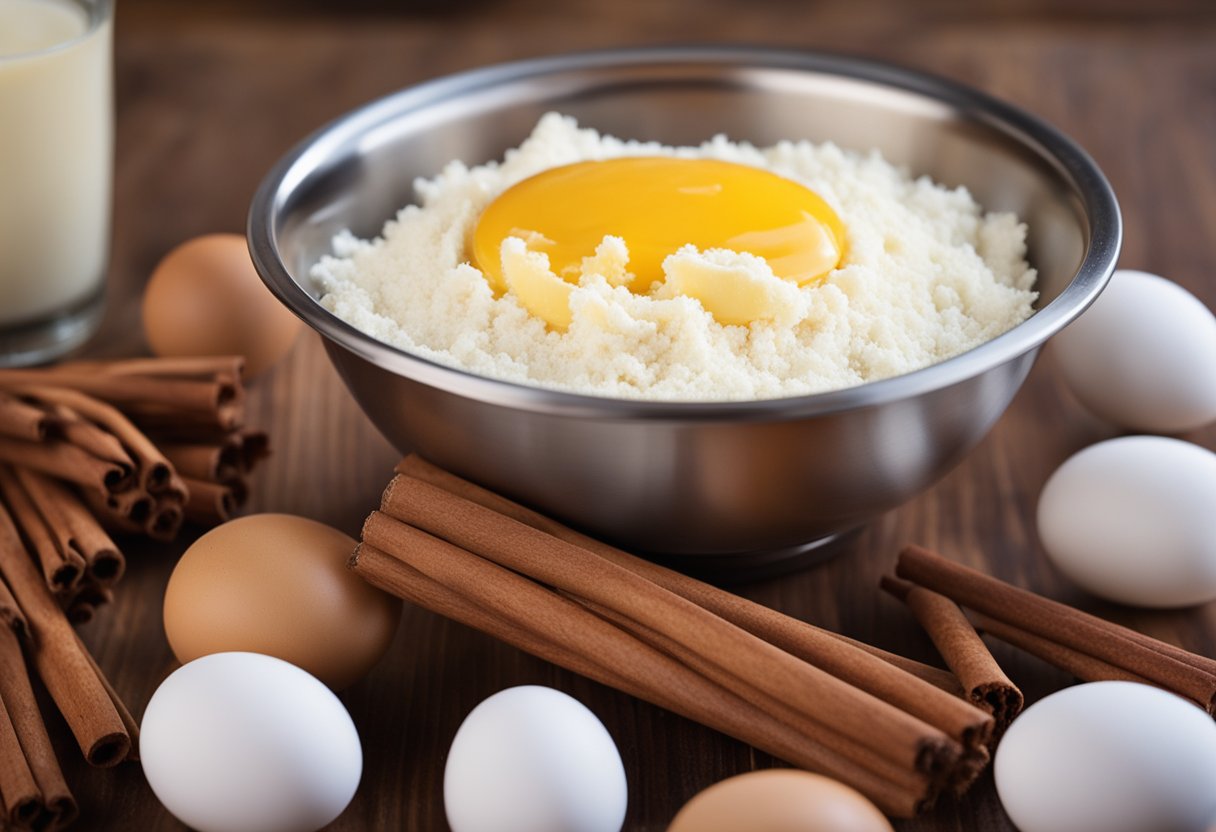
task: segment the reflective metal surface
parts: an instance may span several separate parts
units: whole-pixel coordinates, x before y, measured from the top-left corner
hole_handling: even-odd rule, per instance
[[[861,524],[912,496],[951,469],[993,425],[1024,379],[1042,342],[1067,324],[1097,296],[1113,270],[1122,237],[1118,207],[1109,185],[1086,153],[1056,131],[1019,110],[949,82],[870,62],[803,52],[695,47],[589,53],[491,67],[411,87],[345,116],[305,140],[270,172],[256,195],[248,222],[254,263],[272,292],[324,338],[330,357],[372,422],[401,450],[415,449],[442,466],[637,551],[745,567]],[[888,159],[948,185],[966,185],[986,209],[1015,211],[1029,224],[1030,259],[1039,272],[1037,313],[1009,333],[949,361],[900,377],[815,396],[738,403],[670,403],[615,400],[543,390],[482,378],[411,356],[362,334],[321,308],[307,272],[342,228],[370,237],[412,197],[412,179],[432,175],[453,157],[473,164],[501,157],[550,109],[571,114],[587,125],[623,137],[689,145],[717,133],[763,145],[786,139],[828,140],[857,149],[879,148]]]

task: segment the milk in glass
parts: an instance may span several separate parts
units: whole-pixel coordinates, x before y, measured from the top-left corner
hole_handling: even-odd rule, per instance
[[[91,4],[69,0],[0,0],[0,352],[0,363],[16,363],[13,352],[43,349],[42,359],[55,352],[55,345],[13,340],[17,333],[34,334],[42,323],[52,327],[58,318],[68,318],[91,306],[99,308],[109,249],[113,136],[112,69],[112,15],[108,0]],[[80,341],[89,333],[62,326],[44,337]]]

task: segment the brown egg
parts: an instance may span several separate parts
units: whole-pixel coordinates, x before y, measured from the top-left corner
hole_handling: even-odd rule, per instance
[[[259,514],[233,520],[206,533],[188,548],[173,572],[164,597],[165,632],[175,655],[183,663],[213,653],[233,651],[257,652],[280,658],[307,670],[337,691],[361,679],[382,657],[394,636],[401,614],[401,602],[362,581],[345,566],[357,543],[345,534],[313,520],[285,514]]]
[[[857,791],[832,779],[803,771],[774,769],[747,773],[719,782],[696,795],[681,810],[668,828],[668,832],[821,832],[892,832],[892,826],[878,809]]]
[[[300,321],[271,294],[254,270],[244,237],[234,234],[211,234],[187,241],[171,251],[156,267],[145,289],[142,312],[145,335],[152,351],[160,356],[244,355],[247,378],[260,374],[285,356],[300,331]]]

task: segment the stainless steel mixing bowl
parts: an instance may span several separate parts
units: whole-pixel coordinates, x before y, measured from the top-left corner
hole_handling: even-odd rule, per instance
[[[1042,343],[1080,313],[1100,292],[1115,265],[1122,226],[1114,192],[1092,160],[1068,138],[1026,113],[955,83],[863,60],[803,52],[691,47],[586,53],[495,66],[416,85],[345,115],[303,141],[270,171],[252,203],[248,231],[253,260],[268,287],[323,338],[329,355],[364,411],[393,444],[628,548],[697,566],[752,571],[807,553],[916,494],[952,468],[994,424],[1024,380]],[[433,363],[379,343],[319,306],[308,272],[341,228],[370,237],[412,197],[412,179],[432,175],[454,157],[473,164],[494,159],[523,139],[540,116],[552,109],[617,136],[693,145],[718,132],[765,146],[783,139],[831,140],[846,147],[881,150],[886,158],[948,185],[966,185],[986,209],[1017,212],[1029,225],[1030,259],[1039,272],[1040,303],[1032,318],[989,343],[921,371],[844,390],[805,397],[731,403],[671,403],[597,398],[504,383]]]

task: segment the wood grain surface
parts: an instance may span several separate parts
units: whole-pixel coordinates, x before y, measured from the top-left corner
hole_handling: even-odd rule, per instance
[[[863,0],[816,3],[603,0],[395,3],[119,0],[117,24],[118,135],[115,240],[108,315],[90,356],[131,355],[144,350],[138,323],[138,295],[153,265],[171,246],[195,234],[240,230],[257,181],[281,153],[321,123],[370,98],[439,74],[512,58],[585,48],[677,42],[729,41],[826,49],[882,58],[965,81],[1025,107],[1064,128],[1093,154],[1119,193],[1128,229],[1121,264],[1166,274],[1216,307],[1216,16],[1211,3],[926,2]],[[770,758],[709,730],[574,676],[423,611],[408,608],[391,654],[367,679],[342,696],[365,742],[365,771],[358,795],[333,830],[443,830],[442,773],[447,747],[462,717],[482,698],[512,684],[541,683],[568,691],[598,713],[619,745],[630,782],[629,830],[663,830],[682,802],[718,779],[773,763]],[[1053,573],[1036,542],[1033,520],[1037,494],[1050,472],[1071,453],[1114,432],[1084,413],[1063,387],[1047,352],[1001,422],[969,459],[923,496],[874,522],[845,555],[813,571],[739,589],[760,602],[910,656],[931,659],[932,648],[905,611],[875,588],[902,542],[917,541],[1003,577],[1211,656],[1216,652],[1216,607],[1157,614],[1105,605],[1083,596]],[[358,411],[309,332],[287,361],[252,390],[254,422],[271,430],[277,451],[256,483],[253,510],[293,511],[354,532],[377,500],[397,456]],[[137,715],[174,662],[160,627],[162,590],[180,546],[130,545],[130,568],[113,604],[82,630],[85,639]],[[156,802],[136,765],[101,772],[82,765],[62,724],[51,725],[83,812],[77,829],[154,832],[182,829]],[[899,824],[901,830],[1010,830],[988,776],[963,801],[946,801],[923,819]],[[1071,682],[1068,677],[1014,650],[996,646],[996,655],[1032,701]],[[1216,448],[1216,429],[1186,437]]]

